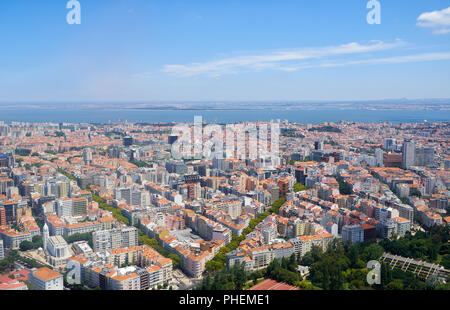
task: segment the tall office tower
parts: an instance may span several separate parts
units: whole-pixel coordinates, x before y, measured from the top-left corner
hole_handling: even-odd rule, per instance
[[[68,197],[69,193],[70,184],[68,182],[64,181],[58,181],[57,184],[57,192],[58,198],[63,198]]]
[[[382,167],[384,166],[383,162],[384,158],[384,153],[382,149],[378,148],[375,151],[376,166],[378,167]]]
[[[93,151],[89,148],[87,148],[83,150],[83,158],[85,165],[90,165],[92,162],[93,157],[92,152]]]
[[[4,259],[5,255],[4,254],[4,250],[3,241],[4,240],[0,239],[0,260]]]
[[[418,166],[423,166],[430,167],[434,165],[434,148],[430,147],[421,147],[415,149],[415,165]]]
[[[168,143],[171,145],[177,141],[178,140],[178,136],[171,135],[169,136],[168,137]]]
[[[14,157],[12,154],[8,153],[9,154],[0,153],[0,168],[4,167],[9,168],[13,168],[14,166],[15,160],[14,162]]]
[[[109,158],[120,158],[120,154],[122,150],[120,147],[116,146],[109,146],[107,150],[107,154]]]
[[[436,184],[436,178],[431,176],[429,176],[425,178],[425,193],[428,195],[430,195],[434,193],[434,189]]]
[[[404,140],[402,150],[402,167],[403,169],[407,169],[415,164],[415,145],[414,141],[410,140]]]
[[[387,150],[393,151],[396,147],[396,141],[395,139],[387,138],[385,139],[384,140],[384,149]]]
[[[344,226],[342,229],[342,240],[344,243],[347,242],[355,243],[364,242],[364,231],[361,225],[347,225],[349,226]]]
[[[315,141],[314,146],[315,150],[322,150],[323,148],[323,141]]]
[[[123,140],[123,145],[126,147],[131,146],[133,143],[133,138],[128,136],[129,137],[124,137]]]

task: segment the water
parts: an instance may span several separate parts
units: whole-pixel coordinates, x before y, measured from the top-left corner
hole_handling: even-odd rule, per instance
[[[194,116],[202,116],[207,122],[230,123],[245,121],[268,121],[277,119],[300,123],[319,124],[325,122],[338,122],[342,120],[369,123],[383,122],[402,123],[422,123],[425,119],[429,122],[450,122],[450,111],[426,110],[372,110],[350,109],[323,108],[311,110],[228,110],[224,111],[210,110],[205,111],[199,110],[177,110],[171,111],[107,109],[109,110],[93,109],[78,110],[56,109],[47,110],[43,109],[5,108],[0,108],[0,120],[8,123],[12,121],[29,122],[73,122],[108,123],[109,121],[126,120],[130,122],[144,122],[148,123],[167,122],[194,122]]]

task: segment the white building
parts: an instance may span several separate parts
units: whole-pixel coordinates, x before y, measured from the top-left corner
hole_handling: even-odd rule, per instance
[[[93,159],[92,150],[89,148],[85,148],[83,151],[83,158],[84,162],[86,165],[90,165],[91,164]]]
[[[396,185],[397,191],[397,192],[400,196],[401,197],[409,197],[410,191],[409,185],[404,183],[400,183]]]
[[[415,164],[415,145],[414,141],[409,140],[405,140],[403,143],[402,152],[402,167],[403,169],[407,169]]]
[[[102,252],[125,247],[133,247],[138,246],[138,230],[134,227],[128,227],[124,228],[121,228],[109,230],[94,231],[93,236],[93,244],[95,252]]]
[[[384,161],[383,163],[384,157],[384,153],[382,149],[378,148],[375,151],[376,166],[379,167],[383,167],[384,165]]]
[[[57,209],[57,215],[61,217],[71,217],[73,214],[73,200],[71,199],[65,198],[67,199],[61,199],[57,201],[57,206],[56,211]]]
[[[64,290],[63,283],[63,275],[60,274],[46,267],[43,267],[38,269],[31,272],[29,277],[33,290]]]
[[[93,251],[91,247],[89,245],[87,241],[77,241],[79,242],[75,242],[72,244],[72,248],[75,254],[82,254],[88,256],[93,253]]]
[[[43,229],[43,235],[42,233],[43,239],[43,248],[46,252],[47,249],[49,236],[49,229],[47,223],[45,223]]]
[[[71,256],[69,251],[68,244],[62,236],[53,236],[48,239],[47,243],[47,247],[46,249],[49,255],[48,257],[50,264],[56,267],[61,267],[66,265],[67,259]]]
[[[4,251],[3,240],[0,239],[0,259],[4,259],[5,255],[4,256]]]

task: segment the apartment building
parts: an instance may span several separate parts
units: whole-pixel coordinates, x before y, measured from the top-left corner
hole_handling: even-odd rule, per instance
[[[30,232],[19,232],[9,228],[0,228],[0,235],[3,240],[4,249],[5,248],[15,250],[19,249],[20,248],[20,244],[24,241],[32,241],[32,236]]]
[[[345,242],[356,243],[364,242],[364,230],[362,226],[360,225],[345,225],[347,226],[343,226],[341,236],[342,234],[342,240],[345,244]]]
[[[29,280],[32,286],[33,290],[63,290],[63,275],[56,272],[46,267],[43,267],[38,269],[31,272],[29,278]]]
[[[0,260],[5,258],[5,254],[4,249],[3,241],[4,240],[0,239]]]
[[[108,230],[101,230],[93,232],[93,244],[95,252],[101,252],[108,251],[120,248],[125,248],[134,247],[138,246],[138,230],[134,227],[126,227],[124,228],[119,228]]]
[[[333,234],[328,233],[326,234],[320,234],[309,236],[301,236],[294,238],[288,240],[293,245],[294,249],[294,253],[295,253],[297,257],[302,257],[311,250],[313,245],[318,247],[324,251],[326,251],[328,245],[334,238]]]

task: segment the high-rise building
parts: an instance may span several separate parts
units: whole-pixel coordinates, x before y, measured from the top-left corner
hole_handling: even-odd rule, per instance
[[[434,148],[428,147],[419,147],[415,149],[415,165],[417,166],[421,166],[430,167],[434,165]]]
[[[436,178],[432,176],[427,176],[429,177],[426,177],[424,182],[425,184],[425,192],[428,196],[429,195],[433,194],[436,183]]]
[[[0,261],[2,258],[3,260],[5,256],[4,254],[4,250],[3,241],[4,240],[0,239]]]
[[[132,191],[131,188],[127,187],[125,188],[116,188],[114,191],[114,198],[118,200],[124,200],[127,204],[131,204],[131,195]]]
[[[73,200],[68,198],[64,198],[66,199],[61,199],[57,201],[57,206],[56,211],[57,209],[57,215],[61,217],[68,217],[73,216]]]
[[[122,247],[133,247],[138,246],[138,231],[136,227],[125,227],[127,228],[122,228],[121,233],[122,231]]]
[[[342,241],[344,242],[348,242],[355,243],[364,242],[364,230],[362,226],[360,225],[347,225],[342,228]]]
[[[323,148],[323,141],[315,141],[314,145],[314,149],[317,150],[322,150]]]
[[[73,216],[82,216],[87,214],[87,211],[88,201],[86,198],[82,197],[78,198],[74,198],[73,201],[72,208]]]
[[[13,154],[7,153],[9,154],[0,153],[0,168],[4,167],[9,168],[10,168],[14,167],[14,163],[15,163]]]
[[[396,141],[395,139],[387,138],[385,139],[384,140],[384,149],[388,151],[394,151],[396,148]]]
[[[407,169],[414,165],[415,163],[415,145],[414,141],[410,140],[406,140],[403,142],[402,151],[402,167],[403,169]]]
[[[178,136],[172,135],[170,136],[168,136],[168,143],[171,145],[177,141],[178,140]]]
[[[95,231],[93,234],[93,244],[95,252],[101,252],[113,250],[119,248],[129,247],[133,247],[138,246],[138,232],[137,228],[133,227],[127,227],[123,228],[118,228],[110,230]]]
[[[105,230],[101,231],[97,231],[93,232],[93,243],[94,251],[97,252],[104,252],[111,249],[110,231],[108,230]]]
[[[86,165],[90,165],[92,162],[93,158],[92,154],[92,150],[89,148],[87,148],[83,150],[83,158],[84,162]]]
[[[126,147],[131,146],[133,143],[133,138],[128,136],[129,137],[124,137],[123,140],[123,145]]]
[[[383,167],[384,165],[384,151],[379,148],[378,147],[375,151],[375,155],[376,165],[378,167]]]

